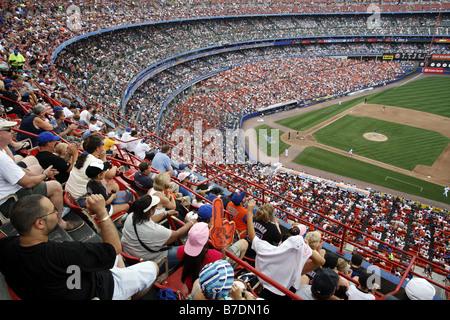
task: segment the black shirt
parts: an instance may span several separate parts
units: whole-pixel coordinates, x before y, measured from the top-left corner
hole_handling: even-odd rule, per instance
[[[59,182],[63,183],[67,181],[69,177],[70,173],[66,171],[70,168],[70,164],[62,158],[48,151],[39,151],[35,156],[39,162],[39,163],[44,170],[52,165],[54,170],[55,168],[59,173],[53,177]]]
[[[110,197],[106,191],[106,187],[100,183],[96,181],[92,180],[88,180],[90,181],[87,184],[87,192],[91,194],[101,194],[105,200],[106,202]],[[111,204],[107,204],[106,207],[107,212],[110,212]]]
[[[114,288],[113,276],[109,270],[114,266],[116,255],[114,247],[107,243],[94,243],[74,241],[70,242],[45,242],[29,247],[20,247],[18,235],[0,239],[0,271],[4,276],[7,283],[18,296],[23,300],[90,300],[95,297],[105,300],[112,299]]]
[[[275,223],[271,222],[266,223],[256,220],[255,219],[253,223],[255,231],[257,237],[261,239],[266,241],[272,245],[276,246],[281,242],[282,236],[277,227]],[[250,244],[247,250],[245,256],[252,259],[255,259],[256,254]]]

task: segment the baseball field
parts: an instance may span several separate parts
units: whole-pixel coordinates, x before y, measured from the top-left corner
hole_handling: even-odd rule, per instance
[[[263,126],[256,126],[257,130],[274,128],[280,130],[280,161],[287,167],[297,166],[311,168],[406,193],[450,205],[450,198],[443,195],[444,186],[450,185],[450,76],[415,76],[400,84],[355,98],[333,103],[313,110],[287,114],[280,113],[266,118]],[[289,148],[289,157],[282,152]]]

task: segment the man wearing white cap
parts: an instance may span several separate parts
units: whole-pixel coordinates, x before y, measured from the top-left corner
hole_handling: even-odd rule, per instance
[[[435,288],[424,278],[415,277],[409,281],[405,288],[405,300],[433,300],[435,293]]]

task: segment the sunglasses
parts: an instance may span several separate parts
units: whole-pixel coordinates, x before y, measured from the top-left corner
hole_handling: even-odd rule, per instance
[[[6,129],[1,129],[0,132],[2,131],[5,132],[10,132],[13,130],[10,128],[4,128]]]

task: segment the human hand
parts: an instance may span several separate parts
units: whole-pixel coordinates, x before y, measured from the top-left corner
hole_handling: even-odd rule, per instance
[[[233,282],[229,295],[231,296],[233,300],[241,300],[243,299],[242,295],[243,289],[235,282]]]
[[[100,219],[105,215],[103,214],[107,214],[106,209],[105,200],[102,195],[98,194],[94,194],[89,196],[86,198],[86,208],[96,214],[99,219]],[[102,217],[98,216],[101,215]]]

